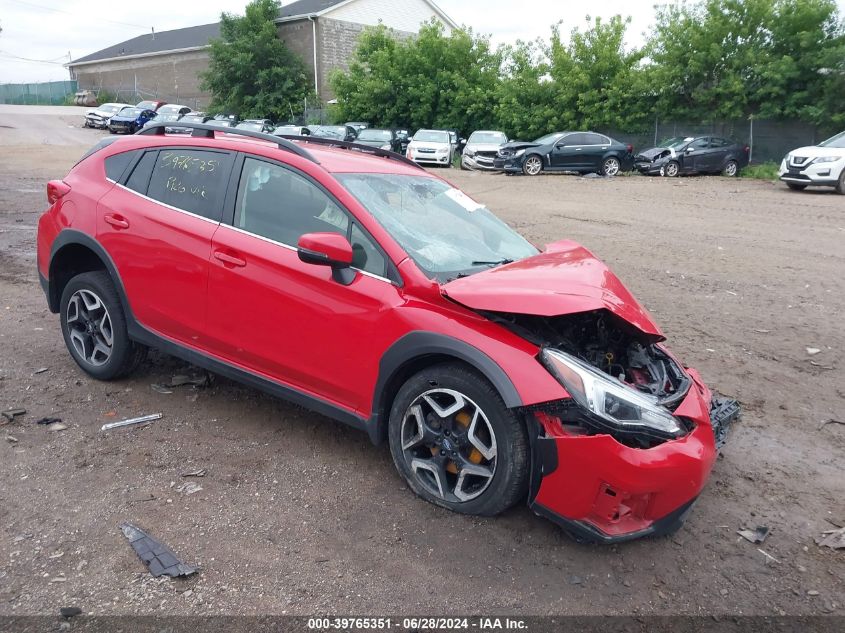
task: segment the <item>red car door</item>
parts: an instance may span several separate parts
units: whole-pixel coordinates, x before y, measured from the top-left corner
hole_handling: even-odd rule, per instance
[[[362,371],[361,359],[373,357],[363,352],[374,344],[380,321],[390,308],[403,302],[398,287],[386,278],[387,257],[338,202],[312,179],[281,164],[248,157],[244,158],[231,224],[223,223],[213,237],[209,285],[209,334],[216,354],[241,367],[351,411],[369,413],[366,384],[369,372]],[[300,235],[316,232],[336,232],[350,238],[355,256],[353,267],[361,271],[348,287],[333,280],[330,268],[300,262],[295,248]]]
[[[219,225],[228,178],[234,161],[232,153],[179,147],[146,151],[132,168],[125,182],[116,184],[98,203],[97,238],[113,260],[124,286],[135,318],[144,326],[169,338],[200,347],[204,346],[205,311],[208,269],[212,235]]]

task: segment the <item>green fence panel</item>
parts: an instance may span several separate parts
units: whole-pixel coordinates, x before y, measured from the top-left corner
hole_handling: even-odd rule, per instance
[[[77,81],[61,81],[13,84],[0,84],[0,103],[6,104],[29,105],[60,105],[65,104],[68,96],[74,94],[78,88]]]

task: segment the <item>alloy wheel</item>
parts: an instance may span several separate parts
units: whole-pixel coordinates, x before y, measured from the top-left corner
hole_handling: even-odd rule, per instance
[[[483,494],[493,480],[497,463],[497,443],[493,428],[487,416],[479,406],[464,394],[452,389],[436,388],[419,395],[406,410],[401,425],[401,447],[403,456],[416,480],[431,494],[451,503],[461,503],[473,500]]]
[[[71,343],[78,356],[91,366],[98,367],[108,362],[112,355],[114,342],[114,333],[111,319],[108,310],[102,300],[93,291],[86,289],[80,289],[75,292],[69,300],[65,314],[69,337]]]
[[[531,176],[538,175],[542,169],[542,162],[540,158],[536,156],[532,156],[525,160],[524,168],[526,173]]]
[[[606,160],[604,164],[604,175],[609,176],[614,176],[618,174],[620,169],[620,165],[619,161],[615,158],[610,157]]]
[[[737,162],[731,161],[724,167],[724,175],[728,177],[732,177],[736,176],[738,169]]]
[[[679,168],[678,164],[674,162],[671,162],[665,166],[664,170],[665,176],[670,177],[676,177],[679,172]]]

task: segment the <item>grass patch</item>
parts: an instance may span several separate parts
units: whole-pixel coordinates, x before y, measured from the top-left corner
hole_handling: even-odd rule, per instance
[[[778,178],[779,165],[774,162],[763,162],[765,163],[752,164],[741,170],[740,176],[743,178],[770,180],[777,180]]]

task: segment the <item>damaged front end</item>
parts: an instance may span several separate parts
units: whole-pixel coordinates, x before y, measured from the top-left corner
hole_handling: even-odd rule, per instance
[[[643,151],[635,156],[634,166],[641,174],[652,175],[663,175],[662,170],[669,161],[676,158],[676,151],[672,148],[659,147]]]
[[[488,313],[484,315],[539,346],[538,360],[560,381],[571,398],[527,407],[523,410],[531,439],[534,465],[529,504],[535,512],[557,522],[579,539],[595,542],[617,542],[646,536],[671,533],[679,527],[706,482],[729,423],[740,414],[736,401],[714,399],[695,371],[681,366],[661,343],[663,336],[644,332],[605,309],[552,317],[512,314]]]

